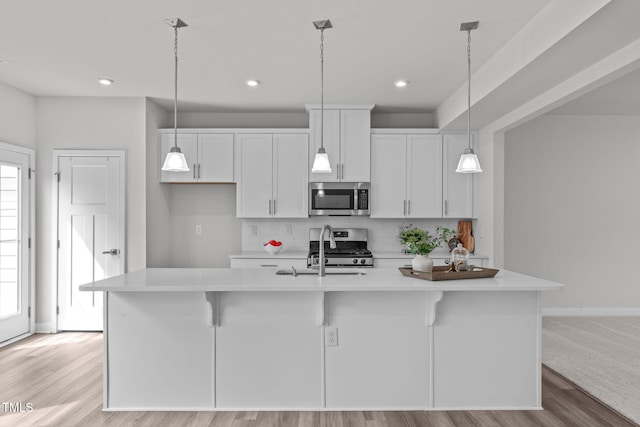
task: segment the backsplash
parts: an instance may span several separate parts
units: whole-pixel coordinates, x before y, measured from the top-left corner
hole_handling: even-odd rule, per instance
[[[334,228],[368,228],[368,247],[375,255],[375,251],[393,252],[402,250],[398,237],[400,226],[409,224],[432,231],[439,225],[457,230],[458,219],[373,219],[365,217],[312,217],[302,219],[246,219],[242,221],[242,248],[243,252],[252,251],[262,251],[262,245],[272,239],[282,241],[284,246],[280,254],[290,251],[308,251],[309,233],[309,228],[319,228],[326,224],[330,225]],[[447,249],[443,245],[441,250]]]

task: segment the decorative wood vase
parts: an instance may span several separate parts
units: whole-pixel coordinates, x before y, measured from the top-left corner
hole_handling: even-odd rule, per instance
[[[469,253],[473,253],[475,249],[475,240],[472,234],[472,221],[459,221],[458,226],[458,233],[457,237],[460,241],[465,249],[469,250]]]
[[[427,253],[426,255],[416,255],[412,260],[412,269],[416,271],[425,272],[432,272],[433,268],[433,261]]]

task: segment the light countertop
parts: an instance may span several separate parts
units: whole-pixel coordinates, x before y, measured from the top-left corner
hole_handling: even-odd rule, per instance
[[[81,291],[142,292],[187,292],[196,291],[200,292],[251,291],[313,291],[317,292],[356,291],[535,291],[560,289],[565,285],[501,269],[495,277],[489,278],[462,280],[432,281],[406,277],[396,268],[377,268],[361,269],[366,275],[330,275],[321,278],[315,275],[303,275],[295,277],[275,274],[277,268],[240,268],[236,269],[224,268],[148,268],[80,286]]]

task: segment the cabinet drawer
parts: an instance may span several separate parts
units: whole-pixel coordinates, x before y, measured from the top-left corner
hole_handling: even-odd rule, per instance
[[[267,268],[290,269],[292,266],[297,269],[303,269],[307,267],[307,260],[298,258],[279,258],[275,259],[265,258],[234,258],[230,260],[230,268]]]

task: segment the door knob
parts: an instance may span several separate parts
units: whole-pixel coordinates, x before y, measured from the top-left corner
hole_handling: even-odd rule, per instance
[[[120,251],[119,249],[109,249],[111,250],[103,251],[102,254],[119,255]]]

